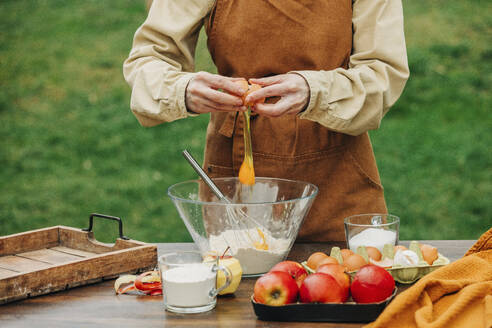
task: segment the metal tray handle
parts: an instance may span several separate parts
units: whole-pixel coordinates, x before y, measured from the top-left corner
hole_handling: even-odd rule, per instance
[[[106,214],[91,213],[89,220],[89,226],[88,228],[84,228],[81,230],[85,231],[92,232],[93,225],[93,221],[94,217],[98,217],[100,218],[118,221],[119,229],[119,238],[125,240],[129,240],[129,238],[123,235],[123,226],[121,218],[113,216],[105,215]]]

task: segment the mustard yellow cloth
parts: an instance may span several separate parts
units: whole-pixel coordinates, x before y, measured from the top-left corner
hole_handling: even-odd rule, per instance
[[[468,327],[472,328],[484,327],[488,328],[492,327],[492,228],[484,234],[479,239],[462,258],[429,274],[421,279],[411,287],[396,297],[373,323],[366,325],[365,328],[383,327],[388,328],[394,327],[403,328],[407,327],[434,328],[444,327],[449,328],[457,327],[461,328]]]

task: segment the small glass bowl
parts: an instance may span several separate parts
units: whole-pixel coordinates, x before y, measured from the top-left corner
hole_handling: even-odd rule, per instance
[[[350,216],[344,219],[345,235],[347,247],[356,253],[358,246],[370,246],[378,248],[382,252],[385,244],[397,245],[399,238],[399,228],[400,218],[394,215],[388,214],[383,214],[374,213],[370,214],[362,214]]]

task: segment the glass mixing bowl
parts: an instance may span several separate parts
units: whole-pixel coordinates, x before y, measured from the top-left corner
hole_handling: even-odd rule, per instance
[[[318,192],[318,188],[314,184],[284,179],[257,177],[255,185],[251,186],[242,185],[236,177],[211,179],[231,203],[225,203],[219,199],[202,180],[192,180],[178,183],[169,187],[168,194],[175,206],[188,231],[201,252],[204,256],[208,253],[232,255],[240,261],[244,276],[255,276],[268,272],[271,267],[286,258],[294,242],[303,220],[306,216]]]

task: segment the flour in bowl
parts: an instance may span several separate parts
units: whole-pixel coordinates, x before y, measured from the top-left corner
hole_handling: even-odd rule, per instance
[[[256,229],[247,229],[243,230],[227,230],[218,235],[210,235],[210,246],[211,250],[222,253],[230,246],[232,256],[238,259],[243,270],[243,274],[248,275],[261,274],[267,272],[276,264],[284,260],[288,253],[291,240],[280,238],[278,239],[271,236],[267,231],[262,231],[265,237],[265,241],[268,246],[267,250],[255,248],[248,236],[252,236],[254,238],[258,238],[258,233]]]

